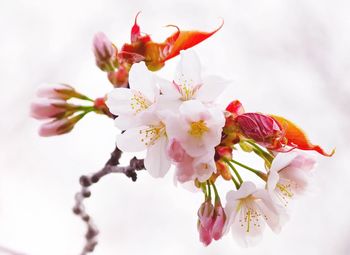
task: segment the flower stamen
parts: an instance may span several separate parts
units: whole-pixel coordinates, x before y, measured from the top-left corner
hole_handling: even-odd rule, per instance
[[[166,134],[165,127],[163,123],[158,124],[160,125],[149,125],[149,127],[145,129],[139,131],[139,132],[143,137],[141,138],[141,142],[142,142],[147,146],[149,146],[154,145],[157,140],[163,136],[167,135]]]
[[[193,122],[190,125],[190,130],[187,132],[191,135],[198,138],[202,137],[203,134],[209,131],[209,129],[206,124],[204,120],[199,120],[201,121]]]
[[[136,91],[131,99],[131,108],[135,111],[135,115],[136,114],[144,110],[145,110],[151,106],[152,104],[141,92],[137,91]]]

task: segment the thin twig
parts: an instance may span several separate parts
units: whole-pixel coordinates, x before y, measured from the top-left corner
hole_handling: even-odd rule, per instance
[[[121,173],[132,179],[132,181],[136,181],[137,177],[136,171],[142,170],[145,168],[143,159],[138,159],[135,157],[132,158],[128,166],[119,166],[119,161],[122,153],[118,147],[112,152],[110,158],[102,169],[97,172],[92,174],[88,176],[84,175],[80,177],[80,181],[81,189],[75,196],[75,205],[73,208],[73,212],[80,217],[87,226],[87,231],[85,235],[86,242],[82,251],[80,254],[85,255],[91,252],[93,252],[97,244],[97,237],[99,233],[98,229],[95,224],[90,215],[86,211],[85,207],[83,203],[85,199],[91,196],[90,186],[99,181],[103,177],[109,174],[114,173]]]

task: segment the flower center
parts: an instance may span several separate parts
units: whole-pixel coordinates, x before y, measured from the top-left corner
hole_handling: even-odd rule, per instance
[[[136,114],[140,112],[141,111],[145,110],[149,107],[150,107],[152,103],[140,92],[139,91],[135,91],[131,99],[131,107],[135,112]]]
[[[186,101],[192,99],[200,88],[201,86],[202,85],[197,85],[193,86],[193,81],[191,80],[187,81],[189,80],[183,79],[185,80],[181,80],[180,84],[175,83],[175,80],[173,83],[176,89],[180,94],[181,95],[180,99],[183,101]]]
[[[252,228],[260,228],[261,226],[261,220],[268,220],[267,216],[255,205],[254,198],[253,198],[249,196],[249,197],[242,199],[238,205],[237,210],[238,211],[240,211],[239,217],[239,221],[240,227],[242,227],[248,233],[252,231]]]
[[[142,136],[141,141],[142,142],[147,146],[149,146],[154,145],[157,140],[161,137],[166,135],[165,126],[163,123],[158,124],[160,125],[149,125],[148,128],[144,129],[139,131],[140,135]]]
[[[191,135],[198,138],[202,137],[202,136],[205,132],[209,131],[209,129],[206,125],[205,121],[203,120],[199,120],[201,121],[193,122],[190,125],[190,130],[187,132]]]

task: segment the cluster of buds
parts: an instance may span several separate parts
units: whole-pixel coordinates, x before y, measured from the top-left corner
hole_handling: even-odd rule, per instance
[[[203,244],[207,246],[211,243],[213,239],[218,241],[224,234],[225,227],[226,221],[226,215],[223,207],[222,207],[220,199],[216,189],[215,185],[213,185],[215,194],[215,199],[214,206],[212,203],[210,185],[209,185],[207,190],[205,190],[205,202],[203,202],[198,211],[198,220],[197,227],[199,234],[200,240]]]
[[[41,120],[45,120],[49,121],[41,125],[39,131],[39,135],[45,137],[64,134],[70,132],[78,121],[82,119],[88,112],[95,112],[100,114],[104,114],[108,116],[112,116],[105,104],[103,98],[99,98],[94,101],[88,97],[78,92],[71,86],[64,84],[50,84],[41,88],[37,92],[38,99],[31,104],[31,116],[36,119]],[[89,103],[89,105],[79,105],[68,102],[71,99],[78,99]]]

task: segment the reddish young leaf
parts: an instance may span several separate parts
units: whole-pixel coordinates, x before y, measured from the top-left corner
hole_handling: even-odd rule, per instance
[[[150,36],[146,34],[146,35],[143,36],[142,37],[141,32],[139,25],[137,23],[137,19],[139,15],[142,12],[138,12],[135,18],[134,24],[131,30],[131,38],[130,36],[131,43],[140,42],[140,41],[144,43],[145,43],[151,40]]]
[[[233,101],[226,107],[226,111],[230,112],[233,116],[234,117],[235,117],[244,113],[245,111],[243,107],[243,106],[239,100],[235,100]]]
[[[276,120],[285,131],[285,138],[287,138],[287,145],[303,150],[313,150],[325,156],[331,157],[335,152],[334,148],[331,153],[326,153],[320,146],[312,144],[302,129],[292,122],[282,117],[273,115],[269,115]]]
[[[166,42],[172,40],[170,39],[176,37],[176,39],[164,61],[168,60],[176,56],[180,53],[181,50],[184,50],[192,47],[208,38],[214,34],[219,30],[221,29],[224,23],[224,21],[223,20],[221,24],[218,28],[211,32],[193,31],[181,31],[179,30],[169,37],[167,38]]]

